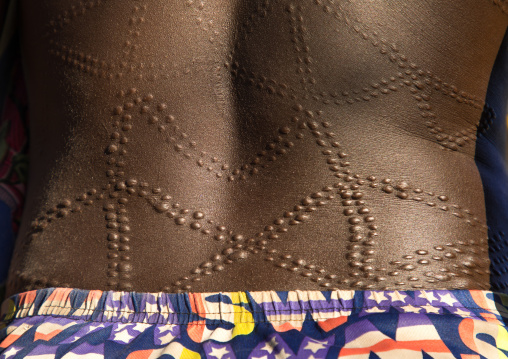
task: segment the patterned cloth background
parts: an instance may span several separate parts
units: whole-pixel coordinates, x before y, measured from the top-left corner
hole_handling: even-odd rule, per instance
[[[28,140],[27,129],[28,118],[27,113],[27,101],[21,69],[15,33],[15,2],[0,0],[0,24],[2,31],[0,38],[0,287],[5,283],[9,264],[14,244],[14,240],[20,220],[26,184],[28,168],[27,144]],[[3,297],[0,290],[0,299]]]

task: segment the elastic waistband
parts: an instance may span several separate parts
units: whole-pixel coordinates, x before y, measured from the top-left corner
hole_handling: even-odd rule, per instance
[[[508,318],[508,296],[488,291],[470,290],[392,291],[297,291],[279,292],[273,291],[255,292],[201,293],[180,293],[176,294],[124,292],[73,289],[69,288],[50,288],[20,293],[3,301],[0,319],[4,324],[14,319],[39,316],[62,317],[79,320],[105,322],[174,324],[203,323],[257,323],[268,322],[299,326],[309,314],[314,321],[325,322],[354,314],[393,313],[413,313],[451,315],[491,321],[502,321],[503,317]]]

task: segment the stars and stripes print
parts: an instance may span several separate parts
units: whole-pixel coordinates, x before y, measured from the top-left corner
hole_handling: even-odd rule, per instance
[[[230,359],[235,358],[267,359],[316,358],[378,359],[397,358],[411,359],[422,358],[449,359],[508,358],[508,333],[506,326],[508,296],[486,291],[459,290],[405,291],[323,291],[192,293],[169,294],[163,293],[109,292],[63,288],[50,288],[21,293],[5,300],[2,306],[0,337],[0,358],[11,359],[27,358],[32,359],[125,358],[129,359],[184,358]]]

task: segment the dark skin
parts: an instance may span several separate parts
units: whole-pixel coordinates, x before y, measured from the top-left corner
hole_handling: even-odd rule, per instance
[[[151,291],[200,291],[350,289],[489,289],[489,265],[482,185],[474,160],[476,133],[491,68],[508,23],[508,17],[499,4],[488,0],[380,2],[343,1],[241,2],[210,3],[151,1],[91,1],[83,6],[61,0],[27,1],[21,1],[22,44],[31,108],[31,168],[27,203],[8,286],[9,294],[41,287],[66,286],[87,289]]]

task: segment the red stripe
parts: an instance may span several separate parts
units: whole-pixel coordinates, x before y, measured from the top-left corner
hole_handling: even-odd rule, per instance
[[[128,355],[126,359],[148,359],[154,350],[152,349],[148,350],[141,350],[133,352]]]
[[[12,335],[8,335],[0,344],[1,349],[2,348],[6,348],[8,347],[18,339],[22,335],[18,335],[10,334]]]

